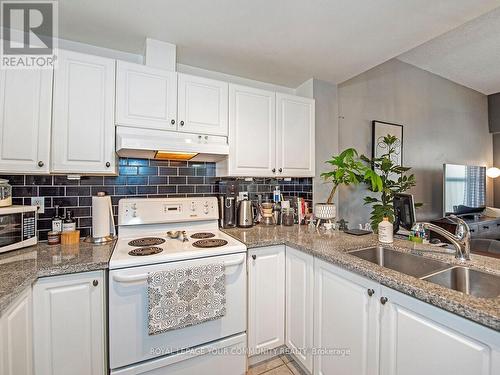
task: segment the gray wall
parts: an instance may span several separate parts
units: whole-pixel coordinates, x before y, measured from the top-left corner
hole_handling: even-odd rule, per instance
[[[489,123],[490,133],[500,133],[500,93],[496,93],[498,94],[488,95],[488,105]]]
[[[332,187],[332,183],[326,183],[324,179],[320,177],[321,173],[325,172],[329,170],[329,164],[324,163],[334,155],[338,153],[339,130],[338,125],[338,90],[337,85],[316,79],[310,79],[296,89],[296,93],[299,95],[310,97],[315,99],[315,118],[316,122],[315,135],[315,176],[313,180],[313,203],[326,202]]]
[[[493,165],[500,168],[500,93],[496,94],[490,95],[489,94],[488,99],[489,127],[491,132],[497,134],[493,134]],[[496,178],[494,182],[494,203],[495,207],[500,207],[500,178]]]
[[[493,138],[493,165],[497,167],[497,168],[500,167],[500,133],[492,134]],[[494,207],[500,207],[500,177],[494,180]]]
[[[313,181],[313,199],[314,203],[326,202],[332,187],[332,183],[325,183],[324,179],[320,177],[321,173],[331,170],[325,161],[330,159],[332,155],[338,154],[339,127],[338,126],[338,107],[337,86],[324,81],[314,79],[314,96],[316,104],[316,109],[315,113],[316,119],[316,132],[315,137],[316,141],[315,150],[315,163],[316,175]]]
[[[377,120],[395,123],[404,125],[404,141],[403,150],[404,164],[413,168],[418,184],[412,191],[416,201],[424,203],[424,207],[418,210],[416,219],[421,220],[439,217],[442,213],[442,163],[452,163],[490,166],[492,162],[492,137],[489,133],[487,97],[477,92],[398,60],[393,59],[339,85],[339,150],[349,147],[354,147],[361,153],[371,156],[371,120]],[[356,188],[342,188],[340,192],[339,213],[354,226],[361,222],[368,222],[370,207],[363,206],[362,198],[367,194],[366,188],[361,186]],[[488,180],[488,203],[492,205],[493,199],[492,183]]]

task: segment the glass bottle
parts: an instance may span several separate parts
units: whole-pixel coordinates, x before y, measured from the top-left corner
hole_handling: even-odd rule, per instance
[[[76,222],[75,220],[72,216],[72,211],[68,210],[66,213],[66,216],[62,224],[62,231],[64,232],[71,231],[75,231],[76,229]]]
[[[59,214],[59,205],[55,205],[54,207],[55,209],[55,213],[52,219],[52,231],[57,232],[62,232],[63,220],[63,219]]]

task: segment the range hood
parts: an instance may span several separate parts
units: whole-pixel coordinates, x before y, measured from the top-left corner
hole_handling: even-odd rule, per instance
[[[227,137],[176,132],[172,131],[147,129],[120,126],[116,126],[116,151],[119,156],[124,157],[155,159],[170,159],[200,161],[216,162],[226,158],[229,152],[229,147],[227,141]]]

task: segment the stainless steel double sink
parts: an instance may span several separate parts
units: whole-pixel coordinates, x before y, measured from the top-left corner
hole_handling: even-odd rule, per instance
[[[494,298],[500,295],[500,276],[495,275],[475,270],[460,266],[453,266],[447,263],[424,257],[397,251],[381,246],[377,246],[358,250],[350,251],[349,254],[390,269],[433,283],[477,297],[488,298]]]

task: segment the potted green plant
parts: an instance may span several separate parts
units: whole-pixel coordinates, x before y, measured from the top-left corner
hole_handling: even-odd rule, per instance
[[[383,142],[386,146],[386,153],[378,157],[370,159],[362,154],[361,158],[379,178],[376,178],[371,174],[366,175],[365,182],[369,183],[369,189],[373,192],[381,193],[379,197],[368,196],[364,198],[365,205],[372,204],[372,209],[370,218],[372,229],[376,231],[380,222],[386,217],[393,223],[395,214],[393,204],[393,199],[395,194],[405,192],[417,184],[413,174],[405,175],[411,168],[398,165],[395,161],[395,155],[397,151],[396,146],[398,138],[392,135],[388,135],[383,138]],[[422,204],[417,204],[414,206],[419,206]]]
[[[333,167],[331,171],[322,173],[321,175],[326,181],[331,182],[333,186],[326,203],[319,203],[315,205],[314,212],[316,218],[323,220],[330,220],[336,218],[336,208],[333,202],[337,189],[341,185],[354,185],[358,184],[366,179],[366,174],[369,168],[359,159],[358,152],[353,148],[349,148],[342,151],[338,156],[334,156],[329,160],[325,162],[328,163]]]

